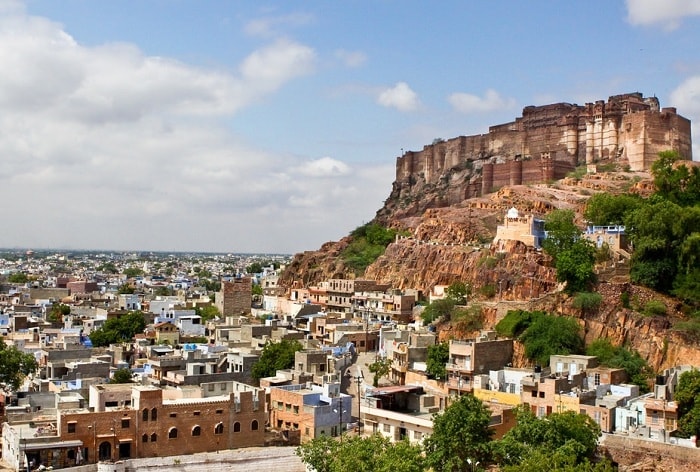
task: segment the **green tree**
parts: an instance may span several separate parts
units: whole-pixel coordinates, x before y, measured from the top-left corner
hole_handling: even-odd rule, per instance
[[[29,278],[26,273],[16,272],[11,274],[8,277],[8,282],[16,284],[23,284],[29,282]]]
[[[561,250],[558,254],[555,263],[558,282],[566,282],[565,291],[568,293],[573,293],[588,290],[596,279],[594,268],[595,260],[595,248],[592,243],[585,239],[581,238],[574,241],[569,249]]]
[[[146,322],[144,315],[141,311],[134,311],[118,318],[111,318],[105,321],[104,325],[100,328],[91,332],[89,336],[92,343],[95,347],[106,346],[113,344],[132,340],[135,334],[144,332]]]
[[[349,471],[368,472],[378,471],[383,472],[421,472],[425,469],[424,460],[420,446],[410,444],[406,439],[392,443],[389,439],[376,434],[368,437],[354,436],[345,436],[342,442],[325,435],[316,438],[299,446],[295,452],[310,469],[316,472],[345,472]]]
[[[504,470],[530,470],[533,465],[530,458],[538,457],[541,452],[555,459],[551,464],[558,467],[585,464],[593,457],[597,447],[597,440],[601,433],[600,428],[588,415],[571,412],[555,413],[543,418],[537,418],[527,406],[520,406],[516,411],[517,421],[516,426],[506,433],[502,439],[493,443],[493,450],[497,463],[503,466],[510,467]]]
[[[663,292],[669,292],[677,275],[679,266],[679,249],[688,234],[700,229],[694,226],[694,222],[687,219],[688,215],[681,207],[672,202],[657,199],[631,212],[625,219],[626,230],[635,249],[632,255],[630,275],[632,281]]]
[[[468,394],[458,398],[441,413],[433,416],[433,433],[424,442],[424,447],[427,465],[438,471],[447,472],[469,470],[469,461],[485,463],[490,456],[490,442],[493,431],[488,426],[491,418],[491,414],[487,407],[478,399],[472,395]]]
[[[542,365],[548,365],[550,356],[557,354],[578,354],[583,352],[584,346],[583,340],[580,335],[581,327],[574,318],[547,315],[536,318],[520,337],[520,341],[524,344],[526,356]]]
[[[600,226],[607,225],[620,225],[624,223],[625,215],[638,208],[643,204],[642,200],[639,196],[632,194],[613,195],[608,193],[600,193],[592,196],[586,203],[586,206],[583,214],[585,219],[591,224]]]
[[[622,368],[626,371],[631,383],[638,385],[643,393],[649,391],[649,381],[653,376],[654,372],[645,359],[641,357],[637,351],[631,351],[623,346],[614,346],[608,338],[598,338],[591,343],[586,349],[586,354],[592,356],[596,356],[601,365],[613,368]]]
[[[257,261],[255,261],[246,267],[246,273],[251,274],[257,274],[262,273],[263,269],[263,266],[261,262]]]
[[[426,372],[429,377],[439,380],[443,380],[447,378],[446,365],[449,359],[449,344],[446,342],[441,342],[427,347]]]
[[[259,359],[252,365],[252,377],[257,380],[266,377],[274,376],[277,370],[281,370],[288,369],[294,366],[295,353],[303,348],[302,344],[298,340],[282,339],[281,341],[275,342],[268,340],[263,348]]]
[[[0,387],[6,392],[13,392],[18,390],[24,380],[27,376],[36,372],[38,364],[34,356],[30,354],[24,353],[13,346],[8,346],[2,338],[0,338]]]
[[[120,286],[118,290],[118,294],[131,294],[135,293],[135,289],[127,283],[125,283]]]
[[[660,153],[658,158],[652,165],[651,171],[654,178],[654,184],[656,188],[656,194],[671,202],[683,206],[691,206],[700,203],[700,168],[683,165],[676,165],[676,162],[681,160],[680,156],[677,151],[666,151]]]
[[[455,282],[448,286],[445,292],[447,298],[453,301],[457,305],[465,305],[467,302],[467,300],[471,293],[471,289],[470,286],[463,282]]]
[[[685,438],[695,435],[700,437],[700,371],[693,369],[685,372],[680,375],[675,394],[675,399],[678,404],[678,413],[679,417],[678,426],[678,435]]]
[[[259,296],[263,295],[263,291],[262,287],[258,284],[254,284],[253,283],[251,293],[252,291],[252,295],[259,295]]]
[[[213,305],[207,305],[203,306],[195,306],[194,308],[195,314],[201,317],[203,322],[207,322],[215,318],[220,315],[220,313],[217,307]]]
[[[426,306],[423,310],[420,316],[425,324],[429,324],[441,318],[445,321],[449,321],[455,308],[455,304],[454,300],[447,298],[435,300]]]
[[[373,373],[373,385],[375,388],[379,386],[379,380],[383,377],[387,376],[390,371],[392,363],[391,359],[387,358],[379,358],[372,363],[368,367],[370,372]]]
[[[565,210],[557,209],[548,214],[545,219],[545,229],[547,232],[547,237],[543,240],[542,245],[543,250],[553,258],[555,262],[562,251],[572,249],[575,241],[580,238],[581,230],[575,225],[574,220],[575,216],[573,210]]]
[[[71,310],[70,306],[60,303],[54,303],[51,308],[47,316],[48,321],[61,324],[63,321],[63,317],[69,314]]]
[[[116,384],[133,383],[131,370],[127,368],[120,368],[115,371],[109,383]]]
[[[136,267],[129,267],[124,270],[124,275],[129,278],[132,278],[143,275],[143,271],[140,269]]]
[[[546,312],[542,311],[509,310],[504,318],[496,324],[495,329],[498,334],[505,337],[516,338],[520,336],[537,318],[547,316]]]

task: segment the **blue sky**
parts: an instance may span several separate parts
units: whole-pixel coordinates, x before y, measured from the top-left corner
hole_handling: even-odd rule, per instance
[[[419,150],[434,139],[488,132],[488,126],[513,120],[525,106],[558,102],[585,103],[632,91],[659,97],[662,106],[674,106],[693,122],[700,120],[700,0],[555,1],[347,1],[263,2],[188,0],[0,0],[0,156],[0,186],[5,196],[6,223],[0,233],[0,247],[237,252],[295,252],[314,249],[372,219],[390,193],[396,158],[403,150]]]

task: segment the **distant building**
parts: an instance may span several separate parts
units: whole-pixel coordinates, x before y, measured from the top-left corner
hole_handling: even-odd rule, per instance
[[[541,244],[545,237],[544,224],[544,220],[535,217],[531,215],[521,216],[517,209],[513,207],[508,210],[504,218],[503,224],[497,226],[497,231],[493,243],[499,251],[503,251],[505,241],[513,240],[522,242],[530,247],[540,248]]]

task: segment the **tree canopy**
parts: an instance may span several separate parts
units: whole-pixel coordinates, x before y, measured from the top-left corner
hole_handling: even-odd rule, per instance
[[[373,385],[375,388],[379,386],[379,380],[383,377],[388,375],[390,371],[392,363],[392,360],[388,358],[379,358],[369,365],[368,368],[371,373],[373,373]]]
[[[26,376],[34,373],[38,369],[38,364],[35,358],[32,354],[24,353],[13,346],[8,346],[2,338],[0,338],[0,386],[6,391],[15,391],[19,389]]]
[[[111,379],[110,378],[110,383],[115,384],[131,383],[133,382],[131,370],[127,368],[120,368],[115,371]]]
[[[295,452],[310,469],[316,472],[345,472],[349,471],[368,472],[421,472],[425,470],[424,459],[420,445],[411,445],[406,439],[392,443],[388,438],[376,434],[368,437],[354,436],[344,436],[343,441],[339,441],[329,436],[321,436],[303,444],[297,448]]]
[[[678,384],[675,394],[675,399],[678,404],[678,413],[679,417],[678,426],[678,432],[681,437],[687,438],[693,435],[700,436],[700,371],[693,369],[685,372],[680,375]]]
[[[424,441],[424,445],[427,464],[437,471],[461,471],[470,469],[469,461],[485,463],[489,457],[491,436],[493,432],[488,426],[491,418],[491,414],[487,407],[477,398],[472,395],[468,394],[459,397],[441,413],[433,416],[433,433]]]
[[[426,372],[429,377],[439,380],[444,380],[447,378],[446,365],[449,359],[449,344],[446,342],[441,342],[427,347]]]
[[[298,340],[283,339],[278,342],[268,340],[263,348],[259,359],[252,365],[252,378],[258,379],[275,375],[277,370],[281,370],[288,369],[294,366],[295,353],[303,348],[302,344]]]
[[[581,329],[575,318],[559,316],[546,315],[535,318],[528,328],[522,334],[519,339],[524,344],[526,356],[542,365],[548,365],[551,354],[575,354],[582,353],[584,348],[583,340],[580,334]]]
[[[146,326],[146,322],[144,315],[141,311],[134,311],[118,318],[111,318],[105,321],[104,325],[100,328],[91,332],[89,336],[92,343],[95,347],[103,346],[107,346],[111,344],[123,342],[131,340],[135,334],[143,332]]]
[[[341,257],[345,263],[357,273],[361,273],[373,262],[384,253],[385,249],[395,238],[397,231],[393,229],[384,227],[376,223],[368,223],[357,228],[351,232],[352,240],[348,246],[341,252]]]
[[[566,466],[574,467],[579,464],[585,464],[593,457],[597,447],[597,440],[601,433],[599,426],[587,415],[569,411],[561,413],[555,413],[543,418],[536,417],[527,406],[521,406],[516,409],[517,425],[506,433],[502,439],[494,443],[494,455],[498,463],[505,466],[504,470],[543,470],[543,465],[551,464],[553,469],[566,470]],[[543,456],[548,456],[545,462],[541,462]],[[537,469],[532,467],[539,465]]]
[[[448,286],[445,292],[447,298],[453,301],[458,305],[463,305],[467,303],[468,298],[471,294],[471,287],[467,284],[463,282],[455,282]]]
[[[631,351],[623,346],[614,346],[608,338],[598,338],[591,343],[586,349],[586,354],[597,357],[601,365],[613,368],[623,368],[627,373],[631,382],[639,386],[642,393],[649,391],[649,380],[653,375],[654,372],[645,359],[641,357],[637,351]]]

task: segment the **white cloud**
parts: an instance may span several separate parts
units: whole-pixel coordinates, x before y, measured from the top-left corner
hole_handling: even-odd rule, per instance
[[[643,25],[662,24],[666,29],[671,30],[676,29],[680,24],[681,19],[688,16],[695,16],[700,15],[700,0],[626,0],[628,15],[628,21],[634,25]]]
[[[420,103],[417,94],[404,82],[399,82],[394,87],[385,89],[379,93],[377,100],[380,105],[387,107],[392,107],[397,109],[400,111],[412,111],[417,109]]]
[[[330,177],[347,175],[350,171],[350,169],[348,165],[340,161],[328,157],[324,157],[319,159],[307,162],[296,169],[299,174],[310,177]]]
[[[341,49],[335,51],[335,57],[342,61],[345,66],[350,68],[354,68],[359,67],[365,64],[367,57],[363,52],[359,51],[349,51]]]
[[[670,105],[678,108],[679,112],[682,110],[682,114],[691,120],[692,128],[693,155],[695,161],[700,160],[700,131],[698,123],[700,122],[700,76],[694,76],[687,79],[676,88],[670,95]]]
[[[502,97],[494,89],[490,89],[485,92],[484,97],[465,93],[453,93],[448,97],[448,101],[455,110],[461,113],[481,113],[513,108],[515,105],[515,100],[511,98],[506,99]]]
[[[255,19],[248,22],[244,29],[247,34],[251,36],[267,38],[279,35],[279,30],[289,27],[298,27],[306,25],[314,21],[314,16],[304,13],[292,13],[294,14],[275,16],[269,16]]]
[[[252,52],[240,64],[237,73],[195,67],[169,58],[147,56],[134,45],[118,43],[89,47],[80,44],[58,24],[43,18],[26,16],[20,8],[0,19],[0,137],[0,187],[12,200],[7,209],[15,215],[0,235],[0,247],[63,247],[82,248],[292,252],[311,248],[309,241],[336,239],[370,216],[360,214],[367,208],[379,208],[391,185],[394,170],[372,167],[356,170],[329,156],[315,160],[271,154],[252,147],[233,133],[225,119],[268,97],[293,79],[313,72],[317,55],[310,46],[282,38]]]

